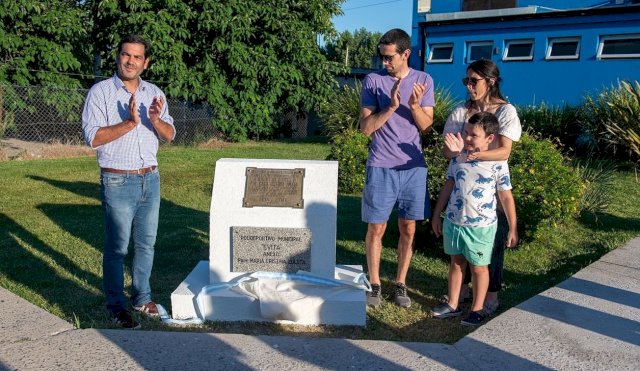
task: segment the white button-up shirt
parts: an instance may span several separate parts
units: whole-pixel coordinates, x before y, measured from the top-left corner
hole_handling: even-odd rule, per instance
[[[161,120],[173,126],[173,118],[169,115],[167,102],[164,93],[156,86],[141,79],[135,94],[140,113],[141,123],[134,129],[116,140],[97,147],[97,160],[100,167],[124,170],[134,170],[151,166],[157,166],[157,153],[159,142],[158,136],[149,118],[148,111],[154,97],[162,97],[165,103],[160,116]],[[129,103],[132,93],[128,91],[121,79],[116,74],[111,78],[95,84],[89,91],[85,103],[82,115],[82,125],[85,141],[90,147],[99,128],[118,124],[130,118],[129,109]]]

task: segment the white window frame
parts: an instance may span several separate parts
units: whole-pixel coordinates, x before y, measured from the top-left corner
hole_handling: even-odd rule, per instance
[[[505,45],[503,57],[503,61],[529,61],[533,60],[534,46],[534,39],[511,39],[505,41]],[[529,56],[512,57],[508,57],[509,49],[512,44],[528,44],[531,46]]]
[[[548,43],[545,60],[579,60],[580,58],[581,42],[581,38],[576,36],[577,37],[552,37],[548,38]],[[558,56],[552,56],[551,53],[553,49],[553,45],[557,42],[560,43],[573,42],[577,43],[576,47],[576,51],[574,55]]]
[[[427,61],[427,63],[451,63],[453,62],[453,58],[454,50],[453,51],[454,44],[452,43],[433,43],[435,44],[430,44],[429,49],[429,53]],[[438,59],[434,60],[433,57],[433,50],[440,47],[450,47],[451,49],[451,54],[449,59]]]
[[[466,42],[466,63],[469,64],[475,61],[476,60],[471,60],[471,49],[476,46],[487,46],[487,45],[491,46],[491,51],[489,59],[490,61],[494,51],[494,42],[492,41],[470,41]]]
[[[610,40],[640,39],[640,34],[634,34],[609,35],[601,35],[600,38],[598,47],[597,58],[598,60],[605,59],[635,58],[640,58],[640,53],[634,54],[611,54],[603,55],[602,53],[604,46],[605,41]]]

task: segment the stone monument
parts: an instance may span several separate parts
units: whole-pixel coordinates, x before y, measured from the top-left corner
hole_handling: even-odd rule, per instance
[[[364,277],[361,266],[335,266],[337,206],[337,161],[323,161],[236,159],[219,159],[216,164],[210,214],[210,248],[209,261],[201,261],[175,291],[171,295],[173,318],[178,319],[197,317],[209,320],[226,321],[266,321],[303,324],[366,325],[366,300],[362,285],[353,283]]]

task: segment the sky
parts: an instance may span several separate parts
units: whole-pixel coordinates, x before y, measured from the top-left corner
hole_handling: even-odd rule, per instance
[[[383,33],[393,28],[401,28],[411,35],[413,0],[347,0],[342,4],[343,16],[335,17],[333,20],[335,28],[339,32],[348,31],[352,32],[360,28],[364,28],[371,32],[379,32]]]

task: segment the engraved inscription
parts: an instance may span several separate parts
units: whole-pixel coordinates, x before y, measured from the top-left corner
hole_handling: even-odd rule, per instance
[[[232,227],[232,272],[249,272],[262,271],[294,273],[300,270],[311,271],[311,230],[307,228],[277,228],[255,227]]]
[[[257,206],[268,207],[279,207],[304,208],[304,201],[302,197],[303,191],[303,183],[305,172],[305,168],[287,169],[264,169],[252,167],[246,168],[246,176],[245,191],[243,201],[243,207],[253,207]]]

